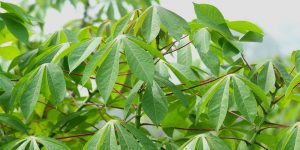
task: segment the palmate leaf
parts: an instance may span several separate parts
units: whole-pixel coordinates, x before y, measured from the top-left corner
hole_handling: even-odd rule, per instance
[[[229,91],[230,77],[226,79],[225,79],[223,83],[220,86],[215,92],[216,93],[209,93],[214,95],[212,97],[208,104],[208,116],[210,121],[216,128],[216,130],[219,130],[222,125],[227,113],[229,101]]]
[[[55,103],[56,104],[60,103],[64,98],[66,94],[66,84],[64,79],[64,75],[62,69],[58,66],[54,64],[50,63],[48,64],[46,64],[46,74],[49,87],[50,91]]]
[[[230,38],[232,38],[232,35],[229,29],[221,12],[214,6],[207,4],[198,4],[194,3],[194,8],[199,22],[204,25],[217,31]]]
[[[0,73],[0,104],[4,110],[4,111],[8,112],[10,109],[10,101],[11,103],[10,99],[12,91],[14,85],[13,84],[10,80],[10,79]]]
[[[157,148],[152,141],[148,139],[146,135],[138,129],[129,124],[126,124],[122,122],[116,120],[112,120],[107,123],[92,137],[89,140],[85,145],[83,149],[86,150],[110,149],[144,149],[148,150],[157,149]],[[118,140],[119,144],[117,142]]]
[[[247,32],[240,40],[240,41],[247,42],[262,42],[263,40],[263,36],[262,34],[251,31]]]
[[[272,62],[267,62],[269,63],[264,64],[263,68],[259,74],[258,73],[258,78],[257,83],[266,93],[272,90],[272,89],[275,85],[276,80],[273,64]]]
[[[68,147],[63,143],[57,140],[48,137],[38,136],[40,137],[30,136],[20,140],[10,142],[10,143],[3,145],[0,149],[11,150],[17,149],[18,150],[24,150],[28,149],[33,150],[39,150],[44,147],[45,149],[50,150],[70,150],[70,148]]]
[[[168,87],[169,87],[176,97],[178,97],[185,107],[188,107],[189,103],[187,96],[184,94],[183,93],[176,85],[167,79],[164,78],[158,75],[156,75],[155,78],[156,81],[163,84],[164,85]]]
[[[157,12],[159,15],[160,20],[162,25],[166,28],[170,35],[176,39],[176,40],[180,40],[184,32],[189,33],[190,33],[190,29],[188,23],[184,19],[173,12],[162,7],[158,6],[153,6],[157,8]]]
[[[285,94],[284,98],[280,101],[279,100],[279,105],[283,108],[287,106],[290,103],[291,99],[290,97],[294,89],[300,81],[300,73],[299,73],[295,76],[294,77],[288,86],[285,92]]]
[[[6,25],[9,31],[17,38],[22,42],[27,43],[28,43],[29,34],[26,27],[21,23],[22,21],[17,19],[19,18],[11,14],[6,14],[2,13],[1,15],[0,13],[0,17],[2,18]]]
[[[84,86],[86,83],[89,79],[91,75],[95,70],[97,66],[101,66],[104,61],[110,52],[112,48],[112,47],[115,43],[115,41],[110,41],[110,42],[105,45],[107,46],[105,46],[98,51],[93,55],[91,59],[86,66],[83,72],[82,83]]]
[[[192,64],[192,50],[191,45],[189,45],[185,46],[185,44],[186,44],[190,41],[186,40],[188,39],[184,39],[180,41],[178,47],[179,48],[181,48],[179,51],[177,51],[177,63],[180,64],[188,66],[191,66]],[[183,46],[185,47],[182,48],[181,47]]]
[[[126,57],[128,64],[132,72],[140,79],[147,82],[151,83],[153,82],[154,74],[155,69],[153,60],[151,55],[143,49],[133,42],[125,38],[121,41],[123,41]]]
[[[211,43],[210,45],[211,38],[210,34],[205,28],[197,31],[195,33],[193,42],[196,48],[201,59],[205,65],[206,66],[207,66],[214,75],[218,75],[219,74],[220,66],[219,58],[214,54],[210,48]]]
[[[26,85],[24,90],[25,90],[21,97],[20,102],[20,106],[23,114],[26,119],[28,119],[32,113],[40,96],[40,92],[42,83],[43,75],[45,67],[43,66],[44,67],[40,67],[40,68],[28,85]]]
[[[168,111],[168,104],[166,100],[165,96],[163,92],[157,83],[154,81],[152,84],[148,83],[144,94],[142,100],[142,107],[147,116],[151,119],[154,124],[159,125],[159,123],[163,120],[166,115]]]
[[[297,51],[293,51],[291,57],[291,62],[295,64],[295,67],[298,72],[300,71],[300,50],[295,50]]]
[[[207,150],[211,149],[215,150],[219,149],[226,150],[230,150],[230,148],[223,140],[218,137],[214,135],[209,133],[210,134],[201,134],[196,136],[192,138],[181,146],[179,149],[182,150]]]
[[[151,7],[144,11],[145,18],[142,24],[141,31],[142,35],[147,42],[149,43],[154,39],[155,39],[158,34],[159,34],[160,28],[160,20],[157,8],[155,7]]]
[[[248,87],[239,79],[235,77],[233,77],[233,87],[235,103],[236,103],[239,111],[242,115],[246,117],[246,119],[250,121],[251,122],[253,122],[256,116],[257,112],[257,106],[256,101],[254,96]]]
[[[246,33],[250,31],[262,34],[264,33],[262,29],[258,26],[250,22],[246,21],[226,21],[227,24],[229,28],[239,32],[242,33],[246,34]]]
[[[68,58],[69,67],[70,71],[71,72],[83,62],[91,53],[95,51],[99,45],[101,41],[101,38],[96,38],[91,40],[90,40],[83,43],[77,47],[75,47],[73,51],[70,54]]]
[[[140,89],[140,88],[143,84],[145,82],[141,81],[138,81],[135,85],[131,90],[126,101],[124,109],[124,113],[122,114],[124,114],[124,118],[126,119],[128,115],[128,112],[134,100],[135,95],[137,94]]]
[[[162,53],[160,53],[162,52],[158,50],[150,45],[151,44],[146,43],[143,41],[133,37],[128,37],[129,39],[138,45],[142,48],[146,50],[151,54],[154,56],[159,58],[163,60],[166,60]]]
[[[300,132],[299,123],[296,123],[296,124],[290,127],[288,131],[282,136],[276,147],[276,150],[295,150],[300,149]]]
[[[24,124],[21,120],[16,117],[9,114],[0,113],[0,122],[1,124],[5,124],[10,126],[24,133],[28,133],[28,132],[25,125]]]
[[[99,90],[101,95],[102,95],[105,102],[106,103],[110,95],[115,83],[118,76],[119,68],[119,59],[120,55],[119,53],[121,45],[119,44],[117,44],[113,46],[112,49],[103,63],[100,67],[97,72],[96,78],[96,82],[98,90]]]
[[[112,28],[112,33],[113,37],[117,37],[119,35],[123,33],[127,26],[134,13],[132,12],[129,13],[125,16],[123,17],[114,24]]]
[[[236,75],[236,77],[237,77],[243,81],[252,91],[255,95],[259,97],[261,101],[268,104],[270,102],[268,98],[265,94],[263,90],[257,85],[255,84],[245,77],[240,75]]]

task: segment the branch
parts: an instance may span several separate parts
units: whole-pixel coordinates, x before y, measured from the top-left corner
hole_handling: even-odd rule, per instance
[[[197,85],[189,87],[190,88],[183,89],[180,91],[185,91],[193,89],[207,84],[211,83],[224,77],[232,74],[240,70],[242,68],[238,68],[238,69],[232,72],[221,76],[216,78],[211,78],[206,80],[200,81],[201,83]],[[174,94],[175,93],[171,92],[167,94],[165,95],[168,96],[169,96]]]
[[[165,127],[168,128],[172,128],[180,130],[185,130],[200,131],[215,131],[215,129],[213,128],[189,128],[175,127]],[[161,125],[157,125],[149,123],[141,123],[141,126],[160,126],[161,128]],[[220,130],[224,129],[225,128],[221,128]]]
[[[172,41],[174,42],[170,43],[163,47],[158,50],[162,50],[170,46],[176,44],[174,43],[179,42],[177,41]],[[183,39],[189,36],[187,35],[186,35],[182,37],[179,41]]]
[[[293,71],[294,71],[296,66],[293,66],[292,70],[289,72],[289,75],[291,75]]]
[[[241,56],[243,60],[246,64],[250,70],[252,69],[248,62],[246,60],[243,53],[241,53]]]
[[[219,137],[222,139],[229,139],[241,141],[245,142],[247,145],[252,145],[250,144],[252,143],[247,140],[239,138],[233,137]],[[268,148],[259,143],[255,141],[254,144],[255,144],[261,147],[266,150],[268,149]]]
[[[76,137],[74,138],[78,137],[87,136],[94,135],[95,133],[96,132],[92,132],[90,133],[80,134],[68,136],[58,137],[54,139],[60,140],[61,139],[73,138]]]
[[[63,70],[63,72],[68,73],[72,75],[79,76],[84,76],[82,74],[74,73],[67,70]],[[115,83],[115,84],[123,86],[127,88],[132,89],[132,87],[128,85],[123,84],[118,82]],[[90,79],[96,79],[96,77],[90,77]]]
[[[189,42],[182,46],[169,52],[167,51],[164,53],[162,54],[165,55],[172,53],[181,49],[187,46],[191,43],[193,42],[191,41],[189,41]]]

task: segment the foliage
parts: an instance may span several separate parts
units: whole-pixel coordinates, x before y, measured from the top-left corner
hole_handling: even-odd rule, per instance
[[[217,8],[208,4],[193,4],[197,18],[189,22],[173,12],[158,5],[159,1],[108,0],[95,2],[99,7],[98,19],[91,17],[88,13],[92,6],[88,0],[36,1],[37,5],[31,5],[24,1],[24,9],[14,4],[1,2],[0,25],[0,137],[0,149],[50,149],[165,149],[299,149],[299,102],[298,86],[300,81],[299,51],[292,52],[291,61],[281,58],[250,65],[243,56],[243,42],[262,42],[264,33],[258,26],[248,21],[227,21]],[[43,30],[43,19],[47,9],[60,9],[69,2],[75,6],[84,5],[85,10],[83,19],[70,22],[61,30],[49,35],[32,32],[34,27],[38,27]],[[42,35],[40,39],[29,38],[37,34]]]

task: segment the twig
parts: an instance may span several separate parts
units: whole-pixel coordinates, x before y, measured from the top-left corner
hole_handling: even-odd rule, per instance
[[[250,70],[252,69],[248,62],[246,60],[243,53],[241,53],[241,56],[243,60],[246,64]]]
[[[170,43],[163,47],[158,50],[160,50],[164,49],[170,46],[175,44],[175,43],[179,41],[172,41],[174,42]],[[188,37],[188,35],[184,35],[186,36],[183,36],[180,40],[184,39],[184,38]]]
[[[79,76],[84,76],[82,74],[74,73],[67,70],[63,70],[63,71],[72,75]],[[133,88],[131,86],[127,85],[117,82],[115,84],[123,86],[130,89]],[[96,77],[90,77],[90,79],[96,79]]]
[[[294,65],[292,69],[289,73],[290,76],[295,69],[295,67]]]
[[[191,41],[189,41],[189,42],[182,46],[169,52],[167,51],[164,53],[162,54],[165,55],[172,53],[181,49],[187,46],[191,43],[193,42]]]
[[[68,136],[58,137],[54,139],[56,139],[60,140],[61,139],[73,138],[76,137],[74,138],[78,137],[87,136],[94,135],[95,133],[96,132],[92,132],[90,133],[80,134]]]
[[[165,127],[168,128],[172,128],[180,130],[185,130],[200,131],[215,131],[215,129],[213,128],[189,128],[175,127]],[[149,123],[141,123],[141,126],[160,126],[162,125],[157,125]],[[224,129],[225,128],[221,128],[220,130]]]
[[[205,80],[201,81],[201,83],[197,85],[195,85],[185,89],[180,90],[183,91],[185,91],[193,89],[197,87],[198,87],[211,83],[224,77],[234,73],[240,70],[242,68],[238,68],[238,69],[232,72],[221,76],[216,78],[212,78]],[[174,94],[175,93],[171,92],[167,94],[165,95],[168,96],[169,96]]]

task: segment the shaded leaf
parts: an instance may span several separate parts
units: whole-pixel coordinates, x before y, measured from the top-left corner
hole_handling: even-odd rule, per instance
[[[168,105],[165,96],[163,92],[159,86],[156,82],[153,82],[153,84],[147,84],[146,90],[144,96],[143,94],[142,103],[142,107],[146,114],[152,121],[154,124],[158,125],[164,118],[168,110]]]
[[[119,56],[120,44],[117,44],[113,46],[112,49],[103,63],[100,67],[97,72],[96,78],[96,82],[98,90],[99,90],[101,95],[102,95],[105,102],[105,104],[110,96],[110,95],[118,76],[119,68]]]
[[[127,39],[123,39],[124,47],[128,64],[132,72],[140,79],[147,82],[152,83],[154,77],[154,73],[155,69],[153,60],[151,55],[140,47],[134,43]]]

